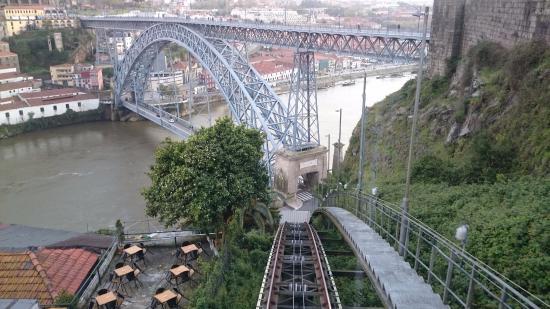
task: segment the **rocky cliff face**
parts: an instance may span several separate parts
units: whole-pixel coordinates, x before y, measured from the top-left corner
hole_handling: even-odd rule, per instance
[[[508,50],[498,44],[485,42],[476,46],[458,63],[455,74],[448,77],[433,77],[423,81],[415,158],[419,159],[428,156],[434,156],[466,169],[474,153],[474,143],[481,135],[488,146],[506,150],[506,156],[513,157],[513,164],[498,173],[548,175],[550,168],[550,122],[550,50],[541,42],[522,45]],[[410,81],[399,91],[389,96],[370,110],[367,126],[367,183],[377,180],[394,180],[403,179],[408,144],[415,87],[415,81]],[[357,173],[359,128],[356,127],[347,152],[344,165],[349,176],[353,179]]]

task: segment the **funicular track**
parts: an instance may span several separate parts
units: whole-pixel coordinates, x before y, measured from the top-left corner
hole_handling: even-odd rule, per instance
[[[287,223],[280,225],[275,237],[263,281],[258,301],[256,308],[342,308],[336,288],[325,254],[316,231],[307,223]]]

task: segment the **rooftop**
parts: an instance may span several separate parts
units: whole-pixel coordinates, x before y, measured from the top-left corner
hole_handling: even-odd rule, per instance
[[[12,251],[23,250],[32,247],[38,247],[59,248],[72,246],[73,247],[100,248],[109,248],[113,238],[109,236],[94,234],[85,234],[61,230],[32,227],[21,225],[11,224],[0,224],[0,250],[5,251]]]
[[[16,96],[0,101],[0,111],[1,111],[16,109],[25,107],[29,106],[27,104]],[[2,240],[1,233],[1,227],[2,225],[0,223],[0,243],[2,243],[1,240]]]
[[[32,87],[33,85],[32,81],[19,81],[21,82],[17,82],[0,84],[0,91],[6,91],[23,88]]]
[[[9,72],[7,73],[0,73],[0,80],[8,79],[12,78],[21,77],[28,78],[32,79],[33,77],[23,73],[15,72]]]
[[[46,249],[38,250],[36,254],[41,265],[46,269],[46,273],[51,283],[53,295],[58,295],[64,290],[72,294],[76,293],[83,281],[84,281],[98,259],[98,255],[87,250],[78,248],[66,249]]]
[[[0,57],[12,57],[17,56],[17,54],[10,51],[0,51]]]
[[[50,289],[50,283],[47,277],[46,272],[43,267],[39,265],[38,259],[34,253],[29,251],[21,253],[0,253],[0,298],[23,299],[36,299],[42,304],[52,304],[54,297]]]

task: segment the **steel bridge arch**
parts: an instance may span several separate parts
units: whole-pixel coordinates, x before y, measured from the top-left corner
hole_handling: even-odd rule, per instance
[[[266,135],[265,153],[268,164],[277,150],[287,143],[288,133],[292,120],[288,115],[287,108],[281,102],[270,86],[262,79],[257,71],[251,66],[247,62],[237,50],[222,39],[206,39],[201,35],[185,26],[173,23],[162,23],[154,25],[142,32],[125,54],[123,61],[116,66],[115,75],[115,89],[116,103],[121,102],[121,96],[126,91],[133,91],[135,96],[136,104],[143,104],[143,94],[149,72],[158,53],[167,43],[175,43],[183,47],[191,53],[212,76],[230,108],[233,120],[238,123],[245,123],[250,127],[262,130]]]

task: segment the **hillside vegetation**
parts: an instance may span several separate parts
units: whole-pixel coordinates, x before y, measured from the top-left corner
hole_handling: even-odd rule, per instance
[[[62,29],[48,30],[47,29],[27,31],[9,38],[10,50],[18,55],[20,64],[21,72],[35,76],[37,78],[49,79],[49,66],[70,62],[81,62],[93,60],[90,48],[93,38],[90,33],[82,29]],[[54,32],[61,32],[63,40],[63,51],[56,50],[53,36]],[[51,53],[48,47],[48,35],[51,39],[52,47]]]
[[[546,301],[550,301],[550,222],[550,49],[542,43],[534,43],[507,50],[494,43],[481,43],[470,51],[467,56],[454,63],[449,63],[449,76],[429,78],[423,81],[413,171],[410,209],[412,214],[451,239],[457,226],[462,223],[469,224],[470,230],[467,250],[503,274]],[[365,168],[365,190],[377,185],[383,199],[400,204],[402,195],[411,121],[408,117],[412,112],[416,83],[411,80],[401,89],[370,109],[367,124],[367,160]],[[357,182],[359,129],[357,125],[351,140],[340,177],[347,182]]]

